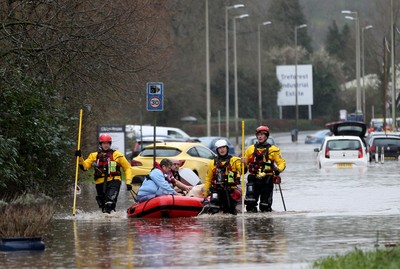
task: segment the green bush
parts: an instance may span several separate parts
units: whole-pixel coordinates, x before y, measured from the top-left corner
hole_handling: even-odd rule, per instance
[[[22,74],[18,69],[12,72],[4,72],[0,74],[0,85],[1,91],[0,106],[3,108],[0,113],[0,173],[2,177],[0,181],[0,198],[9,197],[29,191],[42,192],[53,195],[63,190],[59,186],[65,186],[68,162],[67,153],[72,141],[67,138],[69,119],[55,90],[52,86],[44,81],[34,79]]]

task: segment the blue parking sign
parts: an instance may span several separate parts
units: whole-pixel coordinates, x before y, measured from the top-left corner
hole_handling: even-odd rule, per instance
[[[164,90],[163,83],[161,82],[148,82],[147,85],[147,110],[150,111],[163,111],[163,100],[164,100],[163,96]]]

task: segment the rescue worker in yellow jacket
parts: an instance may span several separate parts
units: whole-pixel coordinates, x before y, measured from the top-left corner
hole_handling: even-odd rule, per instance
[[[270,145],[267,141],[270,133],[268,126],[258,126],[256,132],[257,142],[246,149],[245,156],[241,159],[246,163],[249,174],[247,178],[245,204],[247,212],[257,212],[258,199],[260,199],[259,208],[261,212],[272,212],[273,194],[273,184],[280,184],[280,177],[276,177],[286,168],[286,162],[281,153],[280,149],[274,145]]]
[[[210,195],[210,209],[209,213],[215,214],[221,210],[225,213],[237,214],[236,209],[236,205],[241,199],[240,177],[242,164],[240,158],[228,154],[229,148],[226,140],[222,139],[215,142],[217,157],[210,162],[203,189],[203,195],[206,199]]]
[[[97,193],[96,200],[103,213],[111,213],[111,211],[115,211],[117,200],[119,194],[121,183],[121,167],[124,173],[126,181],[127,190],[130,191],[132,188],[131,182],[132,178],[131,166],[125,157],[120,151],[111,149],[112,139],[109,134],[103,134],[99,136],[99,151],[90,153],[86,160],[83,159],[81,151],[77,150],[74,156],[79,156],[79,165],[82,170],[86,171],[93,167]]]

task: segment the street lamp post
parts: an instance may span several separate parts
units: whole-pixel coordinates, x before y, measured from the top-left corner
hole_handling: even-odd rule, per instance
[[[242,4],[235,4],[237,5],[229,6],[225,7],[225,36],[226,62],[226,137],[230,138],[229,137],[229,53],[228,38],[229,40],[228,31],[228,12],[230,9],[234,9],[244,7],[244,5]]]
[[[391,72],[392,78],[391,76],[392,88],[392,127],[391,125],[392,131],[395,131],[397,127],[396,118],[396,81],[395,76],[396,78],[395,61],[395,35],[394,30],[395,26],[394,21],[394,16],[393,12],[394,8],[393,4],[393,0],[391,0],[390,7],[391,5],[391,12],[390,16],[391,24],[390,23],[391,31]]]
[[[357,84],[356,97],[356,113],[362,113],[361,108],[361,97],[360,76],[360,47],[360,30],[358,12],[354,11],[344,10],[343,9],[342,14],[352,14],[355,16],[345,16],[346,19],[354,20],[356,24],[356,49],[355,47],[356,55],[356,80]]]
[[[210,90],[210,78],[209,57],[209,29],[208,8],[208,0],[206,0],[205,3],[205,14],[206,34],[206,104],[207,132],[207,136],[211,136],[211,111]]]
[[[295,124],[296,132],[298,132],[298,122],[299,117],[298,98],[298,87],[297,68],[297,30],[303,28],[307,27],[307,25],[305,24],[301,24],[303,25],[295,26],[295,98],[296,116],[296,120]],[[297,141],[297,134],[295,140]]]
[[[262,125],[262,96],[261,77],[261,45],[260,30],[260,26],[263,26],[271,24],[271,21],[267,21],[260,24],[258,24],[258,67],[258,95],[259,101],[258,99],[259,113],[259,125]]]
[[[237,58],[236,39],[236,20],[245,18],[249,16],[248,14],[241,14],[243,15],[236,16],[233,18],[233,22],[234,42],[234,86],[235,116],[235,128],[236,146],[240,145],[239,144],[239,140],[238,136],[239,132],[238,125],[238,96],[237,67]]]
[[[366,93],[365,86],[365,62],[364,43],[364,31],[370,29],[374,27],[372,25],[368,25],[364,27],[363,26],[361,33],[361,45],[362,61],[362,65],[361,63],[362,69],[362,102],[363,106],[364,120],[366,120],[366,102],[365,91]]]

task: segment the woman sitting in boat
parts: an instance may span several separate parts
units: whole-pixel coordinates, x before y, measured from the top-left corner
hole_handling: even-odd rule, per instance
[[[143,202],[148,200],[157,196],[167,195],[170,194],[175,195],[178,193],[174,189],[175,180],[169,177],[171,170],[172,165],[172,161],[168,159],[164,159],[158,164],[156,161],[155,166],[151,171],[150,174],[146,177],[138,191],[137,197],[139,202]]]
[[[236,214],[236,206],[241,197],[241,189],[237,187],[240,183],[241,161],[240,157],[233,156],[228,154],[229,148],[226,140],[222,139],[216,142],[215,145],[217,153],[217,156],[209,165],[203,190],[203,195],[206,199],[210,194],[210,206],[209,213],[215,214],[221,210],[225,213]]]

